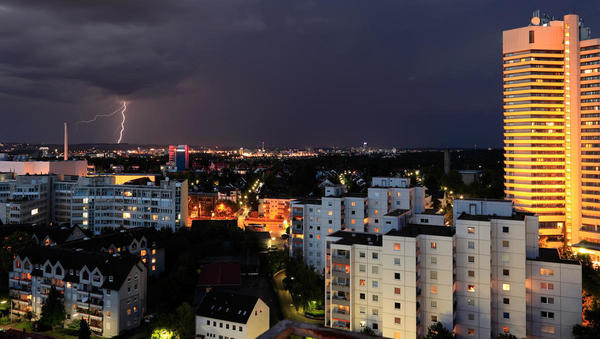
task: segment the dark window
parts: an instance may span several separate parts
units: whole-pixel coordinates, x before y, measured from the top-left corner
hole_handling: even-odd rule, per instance
[[[533,43],[535,42],[534,35],[534,31],[529,31],[529,43]]]
[[[509,276],[509,274],[510,274],[508,269],[503,269],[503,275],[505,276]]]
[[[365,299],[365,294],[364,293],[360,293],[360,299],[363,300]]]
[[[503,303],[506,304],[510,304],[510,302],[509,298],[503,298]]]
[[[373,329],[376,330],[378,329],[378,324],[377,323],[373,323]]]
[[[509,227],[507,226],[503,226],[502,230],[503,228],[503,233],[509,233]]]
[[[393,305],[395,305],[395,309],[400,309],[401,308],[401,304],[397,302]]]

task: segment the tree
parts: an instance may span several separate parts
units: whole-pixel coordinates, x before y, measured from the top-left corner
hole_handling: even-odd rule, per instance
[[[518,339],[515,335],[508,333],[501,333],[497,335],[496,339]]]
[[[572,332],[575,339],[597,339],[600,335],[600,304],[597,299],[593,299],[589,308],[584,311],[584,319],[587,324],[586,326],[578,325],[580,324],[574,326]]]
[[[195,338],[195,314],[194,310],[190,304],[185,302],[176,309],[176,317],[174,327],[177,333],[181,339],[191,339]]]
[[[42,308],[42,312],[41,316],[40,323],[43,326],[52,328],[60,324],[66,317],[66,313],[64,308],[64,304],[61,296],[59,292],[57,291],[55,286],[52,286],[50,290],[47,298]]]
[[[87,323],[84,319],[81,319],[80,323],[80,327],[78,333],[78,339],[90,339],[91,337],[91,331]]]
[[[436,322],[436,323],[429,326],[427,334],[424,338],[425,339],[450,339],[454,338],[454,336],[451,331],[445,328],[441,322]]]
[[[372,329],[368,326],[366,326],[359,332],[362,334],[370,336],[377,336],[377,333]]]

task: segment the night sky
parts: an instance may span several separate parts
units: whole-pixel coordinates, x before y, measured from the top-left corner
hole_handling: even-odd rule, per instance
[[[73,122],[113,111],[122,99],[129,101],[124,143],[178,143],[254,147],[265,141],[266,146],[357,146],[366,140],[371,146],[420,147],[501,147],[501,30],[527,25],[532,11],[538,8],[559,18],[570,12],[581,15],[595,37],[600,37],[600,1],[410,0],[268,0],[143,0],[135,1],[113,0],[65,1],[41,0],[4,0],[0,1],[0,142],[60,143],[63,121]],[[72,125],[70,137],[73,143],[114,142],[119,134],[120,116],[114,116],[89,125]]]

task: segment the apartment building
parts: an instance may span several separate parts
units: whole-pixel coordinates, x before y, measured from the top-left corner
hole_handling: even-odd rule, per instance
[[[146,269],[137,256],[102,253],[95,253],[55,247],[42,246],[28,248],[14,258],[12,268],[9,274],[9,294],[11,301],[11,312],[13,316],[21,317],[30,312],[36,319],[40,317],[42,307],[52,286],[54,286],[61,295],[67,315],[67,322],[77,319],[85,319],[94,334],[105,337],[117,336],[121,331],[137,327],[141,324],[142,316],[146,310],[146,294],[147,288]]]
[[[259,199],[258,213],[259,217],[272,220],[285,220],[289,218],[290,212],[290,202],[293,200],[289,198],[281,198],[266,197]]]
[[[448,328],[453,328],[453,229],[449,227],[422,225],[407,225],[399,230],[393,230],[384,235],[339,231],[328,237],[326,280],[326,326],[353,331],[359,331],[368,326],[382,336],[397,338],[414,338],[423,336],[428,326],[438,321]]]
[[[505,196],[514,201],[517,210],[535,213],[539,216],[541,241],[548,246],[558,247],[565,243],[592,255],[593,260],[597,262],[600,250],[600,177],[598,173],[600,166],[600,92],[598,88],[600,84],[600,39],[591,38],[590,29],[584,26],[579,16],[570,13],[559,19],[553,19],[536,11],[527,26],[503,31],[504,89]]]
[[[170,229],[174,231],[178,228],[187,226],[187,180],[181,181],[170,180],[166,179],[157,184],[147,180],[135,180],[117,186],[114,176],[83,177],[79,177],[72,194],[70,207],[71,225],[82,225],[98,233],[104,228],[120,228],[149,227],[157,229]]]
[[[292,230],[290,240],[290,248],[291,254],[299,253],[300,249],[306,263],[320,272],[324,272],[325,266],[325,238],[329,235],[340,230],[345,230],[355,232],[364,232],[383,235],[385,230],[391,230],[395,224],[406,222],[413,213],[422,213],[431,205],[431,197],[426,195],[424,187],[411,187],[409,178],[392,178],[374,177],[366,194],[359,194],[347,193],[344,185],[334,185],[325,187],[325,195],[320,199],[292,201],[290,207],[290,218],[292,225]]]
[[[240,295],[223,291],[211,290],[204,298],[197,311],[196,320],[196,338],[216,338],[221,339],[225,338],[229,339],[240,338],[255,338],[269,329],[269,308],[260,298],[251,296]]]
[[[141,262],[145,265],[149,276],[159,276],[165,269],[165,250],[160,232],[150,228],[139,227],[99,235],[89,238],[78,239],[64,243],[62,247],[94,252],[103,252],[113,254],[128,254],[140,257]]]
[[[41,223],[45,223],[49,220],[51,211],[51,177],[43,175],[20,175],[12,179],[8,179],[0,182],[0,221],[5,224],[22,224],[27,223],[32,224]]]
[[[570,338],[573,325],[581,323],[581,266],[579,262],[562,258],[557,249],[538,247],[538,216],[514,212],[511,201],[487,200],[456,200],[455,205],[455,226],[404,224],[382,235],[344,231],[335,232],[327,237],[325,281],[326,326],[358,332],[367,325],[384,337],[405,338],[416,338],[424,335],[428,326],[438,321],[456,334],[457,338],[490,338],[502,333],[510,333],[520,338]]]

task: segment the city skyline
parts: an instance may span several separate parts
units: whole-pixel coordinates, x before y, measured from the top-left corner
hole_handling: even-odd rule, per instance
[[[579,13],[588,27],[600,27],[595,3],[566,2],[498,3],[465,1],[458,5],[426,0],[415,4],[386,3],[323,3],[305,2],[273,6],[258,2],[198,3],[131,2],[127,4],[63,5],[58,3],[7,1],[0,8],[0,30],[4,32],[0,46],[5,52],[0,58],[0,99],[6,123],[0,126],[1,142],[61,143],[63,121],[71,123],[114,111],[124,99],[128,102],[127,126],[123,136],[123,143],[178,143],[231,146],[264,144],[291,147],[324,145],[357,146],[365,140],[375,147],[500,147],[502,142],[501,57],[501,31],[522,26],[535,8],[554,16],[564,13]],[[120,116],[69,129],[71,143],[115,142],[121,123]]]

